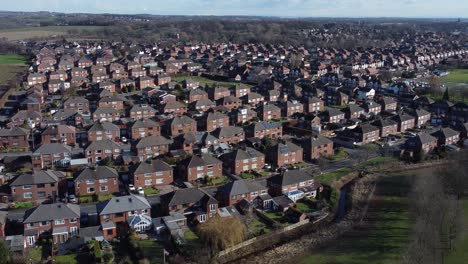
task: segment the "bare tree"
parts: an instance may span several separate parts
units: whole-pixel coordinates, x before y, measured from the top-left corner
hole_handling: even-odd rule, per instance
[[[242,242],[246,237],[246,226],[241,222],[239,218],[235,217],[230,217],[222,218],[218,216],[212,218],[206,223],[198,227],[198,232],[202,240],[210,247],[212,252],[222,250],[233,246],[237,244]]]

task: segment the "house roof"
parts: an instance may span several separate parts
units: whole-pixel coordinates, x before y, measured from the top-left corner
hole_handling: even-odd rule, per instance
[[[69,146],[66,146],[59,143],[48,143],[40,146],[34,153],[37,154],[50,154],[67,153],[71,153],[71,150]]]
[[[35,185],[38,184],[56,183],[60,180],[58,179],[65,177],[65,172],[57,171],[48,170],[44,171],[35,171],[32,173],[25,173],[18,176],[10,185],[11,186]]]
[[[396,122],[390,119],[386,118],[382,119],[379,119],[373,122],[372,121],[372,125],[376,126],[380,128],[391,126],[396,126],[397,124]]]
[[[255,148],[246,147],[246,149],[245,150],[241,149],[238,149],[228,154],[229,155],[231,155],[234,159],[235,160],[242,160],[256,158],[260,157],[265,156],[264,154],[254,149]]]
[[[201,189],[193,188],[187,188],[185,189],[181,189],[175,190],[169,193],[162,196],[161,200],[170,207],[172,206],[179,205],[189,204],[194,203],[201,202],[218,203],[218,201],[210,195]]]
[[[284,154],[286,153],[295,152],[302,149],[302,148],[290,142],[285,142],[285,144],[281,143],[279,143],[271,147],[269,151],[276,153]]]
[[[55,126],[48,126],[42,133],[42,135],[61,134],[65,134],[72,133],[72,134],[76,132],[76,128],[72,126],[64,125],[59,125]]]
[[[65,219],[80,218],[80,209],[79,205],[73,204],[53,203],[55,204],[42,204],[30,210],[26,211],[23,223],[32,223],[46,221],[52,221],[58,219]]]
[[[226,137],[230,137],[238,135],[242,135],[244,134],[244,130],[240,127],[231,126],[227,126],[225,127],[221,127],[212,132],[214,136],[219,137],[217,138]]]
[[[220,112],[209,112],[206,117],[207,121],[216,120],[218,120],[228,118],[228,116]]]
[[[24,136],[29,135],[29,130],[26,129],[21,127],[12,127],[14,128],[6,129],[0,129],[0,137],[21,136]]]
[[[134,174],[138,174],[149,173],[160,171],[172,171],[173,169],[171,166],[163,161],[159,160],[150,160],[152,161],[142,162],[140,163],[134,173]]]
[[[333,141],[323,136],[320,135],[316,137],[311,137],[307,139],[306,138],[306,143],[312,148],[319,146],[327,145],[333,143]]]
[[[276,175],[268,179],[271,183],[278,185],[283,186],[291,185],[306,181],[313,180],[312,176],[308,175],[304,171],[300,170],[290,170],[280,174]]]
[[[152,135],[154,136],[145,137],[140,139],[136,146],[136,148],[144,148],[148,147],[157,146],[169,145],[171,142],[166,138],[162,136]]]
[[[222,163],[223,162],[214,157],[208,154],[202,154],[200,155],[195,155],[186,159],[182,161],[181,160],[181,165],[188,167],[186,168],[191,168],[201,166],[205,166]]]
[[[93,141],[86,149],[86,151],[107,150],[121,149],[121,146],[115,142],[111,140],[107,139],[99,141]]]
[[[150,209],[151,206],[146,198],[142,196],[130,194],[132,195],[117,197],[115,197],[109,200],[96,204],[97,210],[100,215],[105,215],[133,211],[137,210]]]
[[[236,195],[247,194],[245,193],[256,192],[261,190],[265,190],[266,188],[255,181],[253,180],[246,180],[242,179],[240,180],[236,180],[222,186],[220,189],[221,192],[230,195],[228,196]]]
[[[132,127],[133,129],[142,128],[151,128],[160,126],[159,123],[156,122],[150,119],[145,119],[143,120],[139,120],[135,121]]]
[[[98,123],[94,123],[89,129],[88,132],[101,131],[112,131],[110,130],[116,131],[120,131],[120,128],[116,125],[110,122],[101,122],[103,123],[96,122]]]
[[[433,136],[439,138],[448,138],[456,136],[460,135],[458,134],[460,133],[452,129],[447,127],[448,128],[442,128],[430,134]]]
[[[119,176],[117,171],[113,168],[106,166],[98,166],[94,168],[87,168],[82,171],[76,178],[75,181],[82,181],[90,179],[92,179],[96,180],[101,179],[118,178]]]
[[[171,126],[186,125],[191,125],[196,124],[196,121],[193,119],[187,116],[183,115],[184,116],[176,116],[171,120],[169,121]]]

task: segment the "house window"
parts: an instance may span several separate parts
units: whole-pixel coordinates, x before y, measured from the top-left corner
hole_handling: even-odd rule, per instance
[[[206,220],[206,214],[203,214],[199,216],[200,223],[201,222],[205,222]]]
[[[212,212],[216,210],[216,204],[210,204],[209,208],[210,206],[210,211]]]
[[[59,220],[55,220],[55,225],[61,225],[65,224],[65,220],[61,219],[57,219]]]
[[[77,219],[76,218],[72,218],[71,220],[70,218],[70,223],[76,223],[77,221]]]
[[[37,186],[35,187],[40,188],[44,188],[45,186],[45,184],[37,184]]]
[[[152,173],[146,173],[145,172],[144,177],[151,177],[152,175]]]
[[[148,186],[152,185],[152,180],[145,180],[145,185]]]
[[[89,187],[91,188],[87,188],[87,193],[94,193],[95,192],[95,188],[93,187]]]
[[[107,183],[108,181],[108,179],[100,179],[99,182],[102,183]]]
[[[156,172],[156,176],[163,176],[164,174],[164,172],[162,171],[158,171],[160,172]]]
[[[47,221],[42,221],[40,224],[40,226],[44,226],[49,225],[49,222]]]
[[[28,193],[24,193],[23,196],[25,198],[32,198],[32,193],[30,192],[26,192]]]
[[[100,189],[100,191],[108,191],[108,187],[106,186],[101,186]]]
[[[164,179],[156,179],[156,184],[163,184],[164,183]]]
[[[44,192],[38,192],[37,195],[39,198],[44,198],[46,195],[46,193]]]
[[[25,185],[24,184],[23,189],[32,189],[32,186],[30,185]]]
[[[89,179],[85,181],[87,182],[85,183],[90,184],[94,184],[95,182],[95,180]]]

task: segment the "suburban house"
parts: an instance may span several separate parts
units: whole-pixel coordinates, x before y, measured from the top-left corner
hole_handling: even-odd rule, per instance
[[[98,121],[108,121],[110,122],[119,121],[122,114],[120,111],[111,107],[99,107],[93,112],[92,117],[93,121],[97,122]]]
[[[13,127],[8,129],[0,129],[0,135],[1,147],[4,148],[17,149],[21,149],[28,150],[29,148],[29,138],[30,130],[19,127]]]
[[[356,137],[356,142],[359,142],[363,144],[366,144],[379,140],[379,133],[380,131],[378,127],[369,124],[363,123],[357,126],[353,131]]]
[[[15,178],[10,184],[11,193],[13,201],[40,201],[57,198],[59,194],[59,184],[61,180],[65,178],[65,172],[48,170],[42,171],[35,171],[28,173],[24,173]]]
[[[252,170],[256,171],[264,169],[265,164],[265,155],[262,153],[250,147],[246,147],[245,150],[240,148],[234,151],[227,154],[223,155],[223,159],[225,167],[229,168],[230,172],[237,175],[243,172],[251,171]]]
[[[90,142],[106,140],[120,140],[120,127],[110,122],[96,122],[88,129],[87,133],[88,141]]]
[[[173,120],[168,120],[166,123],[166,127],[168,134],[169,135],[174,137],[188,132],[193,132],[197,131],[197,122],[191,118],[187,116],[183,115],[185,116],[177,116],[172,119]]]
[[[118,182],[119,176],[117,171],[113,168],[105,166],[98,166],[90,168],[86,168],[82,171],[79,174],[74,180],[75,193],[77,196],[96,195],[111,194],[119,192],[119,186]]]
[[[136,120],[146,119],[154,117],[157,113],[157,110],[147,105],[134,105],[129,111],[129,115],[131,119]]]
[[[361,117],[365,112],[364,108],[360,107],[362,106],[354,105],[350,105],[343,110],[343,111],[345,114],[345,118],[350,119],[355,119]]]
[[[142,217],[147,218],[143,216],[151,217],[151,205],[145,197],[131,194],[126,196],[114,197],[112,199],[96,204],[97,212],[102,226],[110,225],[106,232],[108,237],[114,237],[118,236],[122,229],[125,230],[124,226],[128,226],[136,231],[143,231],[148,230],[152,227],[152,222],[145,221],[143,226],[138,225],[142,221],[134,221],[136,217]]]
[[[409,138],[406,142],[406,150],[412,153],[417,153],[422,151],[424,153],[429,153],[436,149],[438,143],[438,139],[434,137],[427,133],[422,132],[413,137]]]
[[[85,150],[85,155],[87,159],[89,164],[95,164],[107,158],[112,159],[110,160],[115,160],[120,157],[122,150],[120,145],[113,141],[108,139],[106,139],[99,141],[93,141]]]
[[[75,145],[76,143],[76,128],[72,126],[64,125],[58,125],[54,126],[49,126],[43,131],[41,135],[42,139],[42,144],[55,143],[59,143],[69,145]]]
[[[143,120],[137,120],[131,127],[131,137],[133,140],[137,140],[145,137],[152,136],[160,136],[161,134],[161,129],[160,124],[150,119],[145,119]]]
[[[245,135],[244,131],[242,127],[228,126],[226,127],[222,127],[218,128],[212,132],[213,135],[218,138],[218,142],[220,143],[231,144],[237,144],[245,140]]]
[[[226,115],[220,112],[209,112],[208,114],[204,116],[204,123],[205,123],[204,127],[207,132],[210,132],[216,129],[221,127],[225,127],[229,126],[229,117]]]
[[[187,106],[181,102],[177,101],[169,101],[161,106],[161,111],[166,114],[169,114],[182,115],[186,113],[187,113]]]
[[[264,121],[272,120],[272,119],[276,120],[280,120],[281,118],[281,109],[275,105],[265,103],[257,107],[256,111],[260,119]]]
[[[448,127],[446,128],[442,128],[430,134],[435,137],[436,137],[438,142],[438,146],[448,145],[452,144],[456,144],[459,142],[460,138],[460,133]]]
[[[381,105],[382,112],[383,111],[396,111],[397,109],[397,101],[392,97],[383,96],[382,98],[376,101]]]
[[[176,190],[161,196],[161,202],[163,209],[166,213],[171,214],[179,213],[183,215],[190,221],[196,221],[201,223],[205,222],[210,218],[216,215],[218,208],[218,201],[212,196],[206,192],[202,189],[194,188],[185,188]]]
[[[253,203],[257,197],[262,196],[268,196],[268,188],[260,184],[254,180],[246,180],[242,179],[240,180],[236,180],[229,183],[220,187],[218,193],[219,199],[224,206],[230,206],[234,205],[243,200]],[[271,196],[270,198],[264,202],[268,204],[261,204],[261,208],[269,208],[268,201],[269,199],[271,203]]]
[[[66,110],[73,110],[79,113],[89,112],[90,111],[90,107],[89,102],[88,100],[82,97],[74,97],[69,99],[63,103],[63,109]]]
[[[400,114],[393,116],[392,119],[394,121],[397,123],[397,131],[400,132],[404,132],[409,129],[411,129],[415,127],[415,117],[411,115],[404,113],[400,113]]]
[[[272,123],[264,121],[259,121],[261,122],[255,122],[251,124],[245,128],[247,137],[263,138],[265,137],[274,138],[272,139],[281,138],[282,136],[283,128],[281,123],[280,122],[276,122]]]
[[[300,147],[290,142],[283,143],[278,143],[268,149],[266,155],[267,161],[271,164],[276,167],[281,167],[287,165],[298,163],[303,161],[303,149]]]
[[[305,160],[316,160],[320,158],[321,157],[326,157],[334,154],[333,141],[323,136],[315,136],[317,137],[312,137],[304,139],[301,145],[303,148],[304,156]]]
[[[289,100],[284,103],[281,104],[282,111],[282,115],[285,117],[289,117],[296,113],[303,113],[304,111],[304,105],[298,101],[297,100],[293,100],[291,101]]]
[[[427,111],[422,109],[416,109],[409,112],[410,115],[414,116],[415,120],[414,127],[419,127],[423,126],[428,122],[429,122],[431,118],[431,114]]]
[[[133,183],[136,188],[141,187],[151,187],[171,184],[173,181],[173,167],[163,161],[155,159],[156,160],[149,160],[140,163],[133,173]]]
[[[71,157],[71,150],[69,146],[65,146],[59,143],[51,143],[47,144],[44,144],[34,151],[32,159],[33,166],[36,168],[43,168],[50,167],[55,165],[62,166],[69,164]]]
[[[301,170],[290,170],[280,174],[276,175],[268,179],[267,180],[267,184],[269,189],[269,193],[273,196],[279,196],[284,194],[287,195],[292,192],[300,190],[307,187],[314,187],[314,186],[318,187],[313,178],[305,172]]]
[[[162,136],[153,135],[139,139],[139,140],[135,147],[137,155],[140,161],[144,161],[148,159],[154,158],[158,156],[163,155],[169,152],[169,146],[171,142],[166,138]]]
[[[373,122],[372,121],[372,125],[378,127],[379,129],[379,136],[382,137],[386,137],[390,135],[394,135],[398,133],[398,123],[388,118],[384,118],[386,119],[379,119]]]
[[[208,154],[203,154],[199,155],[195,155],[191,157],[185,159],[180,162],[179,167],[180,176],[186,181],[193,182],[199,179],[203,179],[206,177],[211,178],[218,177],[222,177],[222,162],[216,158]]]
[[[305,105],[304,109],[306,113],[320,112],[324,110],[324,101],[316,97],[307,97],[307,98],[305,101]]]
[[[331,107],[327,108],[325,112],[323,112],[322,121],[324,121],[328,123],[339,123],[343,120],[345,119],[345,113],[335,108],[329,108]]]
[[[42,204],[30,210],[26,211],[23,222],[24,228],[24,234],[28,246],[34,246],[40,237],[52,237],[54,243],[57,244],[65,243],[70,238],[79,234],[80,222],[80,206],[73,204],[54,203],[52,204]]]

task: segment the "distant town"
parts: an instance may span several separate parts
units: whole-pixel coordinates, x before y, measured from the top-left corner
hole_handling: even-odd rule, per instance
[[[458,156],[466,157],[468,131],[468,39],[459,32],[448,34],[428,30],[396,39],[389,38],[379,47],[340,47],[289,45],[255,42],[182,42],[176,31],[172,42],[150,42],[137,39],[115,40],[43,36],[39,39],[3,40],[22,52],[0,54],[0,64],[25,64],[0,85],[0,139],[0,238],[5,240],[14,263],[112,263],[207,263],[211,261],[240,263],[251,254],[246,248],[260,247],[258,252],[285,242],[284,238],[335,224],[345,216],[342,187],[366,175],[394,169],[448,162]],[[316,36],[335,38],[325,31],[303,29],[301,37]],[[146,19],[135,18],[127,23],[145,23]]]

